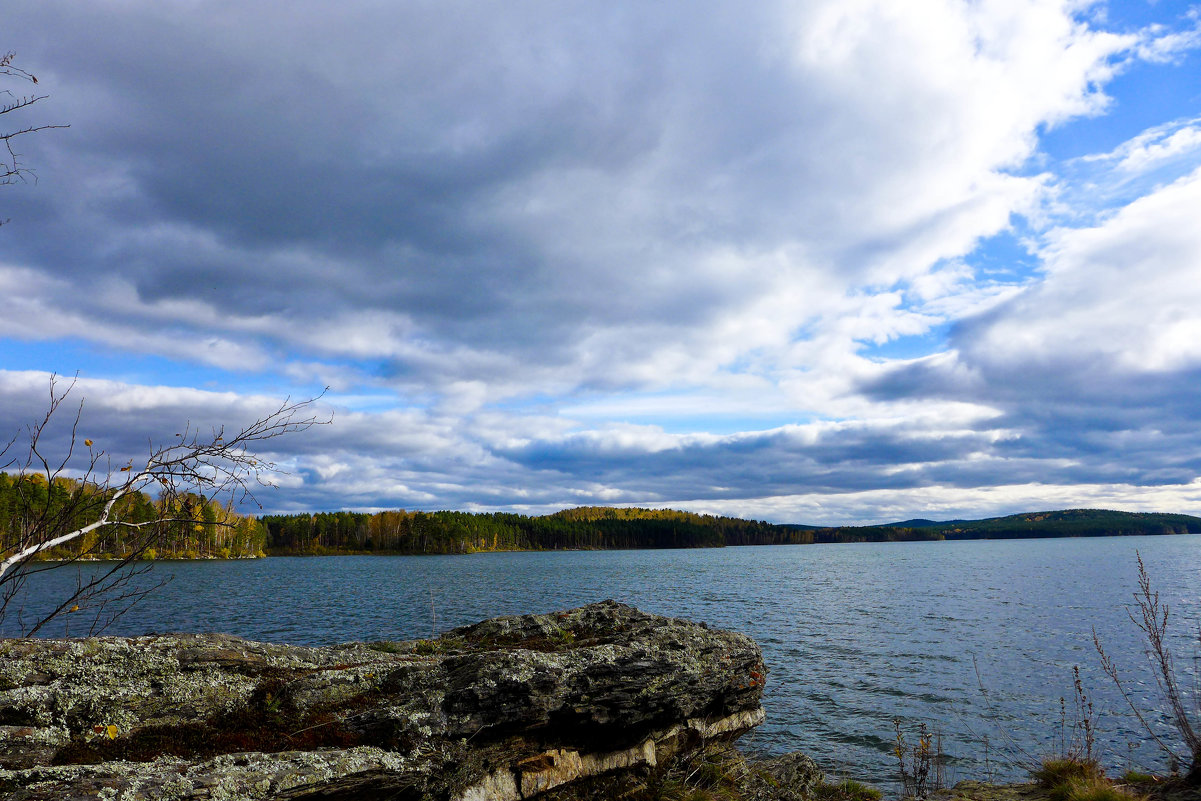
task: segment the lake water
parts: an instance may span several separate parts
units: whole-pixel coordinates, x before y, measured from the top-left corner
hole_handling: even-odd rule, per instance
[[[829,771],[887,785],[895,781],[894,719],[901,719],[912,740],[920,721],[941,734],[950,778],[1019,777],[1023,759],[1052,753],[1059,743],[1060,697],[1072,700],[1071,668],[1077,664],[1097,710],[1098,745],[1111,768],[1164,765],[1100,670],[1092,642],[1092,626],[1123,669],[1132,691],[1143,696],[1155,689],[1143,665],[1141,641],[1125,610],[1136,587],[1136,548],[1171,611],[1178,669],[1187,687],[1195,687],[1201,599],[1201,535],[1152,537],[751,547],[701,550],[513,553],[420,557],[340,557],[157,563],[155,571],[175,578],[110,629],[112,635],[175,631],[221,631],[261,640],[307,644],[416,638],[495,615],[553,611],[611,597],[647,611],[697,620],[746,633],[761,643],[770,672],[764,700],[768,722],[742,741],[746,750],[769,753],[805,750]],[[31,592],[28,608],[75,576],[67,571],[52,571]]]

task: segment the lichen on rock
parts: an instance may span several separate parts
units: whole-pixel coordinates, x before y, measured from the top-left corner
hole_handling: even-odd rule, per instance
[[[351,798],[526,799],[604,774],[647,775],[716,743],[731,741],[763,720],[760,698],[766,673],[759,647],[744,635],[645,613],[608,600],[561,613],[496,618],[417,643],[349,644],[317,648],[251,642],[227,635],[174,635],[128,638],[0,641],[0,795],[17,799]]]

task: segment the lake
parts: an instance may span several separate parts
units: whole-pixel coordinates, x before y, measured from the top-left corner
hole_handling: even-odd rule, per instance
[[[131,635],[170,631],[220,631],[268,641],[318,645],[351,640],[413,639],[499,614],[546,612],[613,597],[647,611],[697,620],[746,633],[761,643],[770,672],[764,700],[768,722],[743,740],[744,750],[771,754],[802,749],[829,771],[887,785],[896,779],[894,719],[899,718],[912,741],[920,721],[941,734],[949,778],[1020,778],[1024,759],[1053,753],[1060,740],[1060,698],[1066,696],[1071,723],[1072,667],[1077,665],[1096,710],[1099,749],[1110,768],[1164,765],[1100,669],[1092,642],[1092,626],[1124,671],[1131,691],[1144,696],[1155,688],[1142,662],[1142,640],[1125,612],[1136,586],[1136,548],[1171,611],[1178,669],[1187,687],[1194,687],[1201,602],[1201,535],[1151,537],[773,546],[697,550],[495,553],[464,556],[273,558],[255,561],[156,562],[155,573],[175,578],[123,618],[107,633]],[[25,605],[31,609],[75,577],[72,571],[52,571],[33,587]]]

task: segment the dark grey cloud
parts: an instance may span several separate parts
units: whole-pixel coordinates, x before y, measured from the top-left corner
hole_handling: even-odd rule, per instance
[[[981,300],[966,266],[958,285],[935,276],[1040,202],[1046,181],[1028,173],[1044,126],[1097,108],[1106,65],[1147,38],[1099,36],[1065,10],[946,4],[913,16],[823,2],[747,4],[358,4],[219,2],[85,6],[21,1],[6,10],[8,41],[51,94],[45,112],[73,126],[30,142],[42,181],[6,196],[0,286],[8,295],[0,335],[40,343],[61,341],[206,368],[205,386],[229,395],[153,387],[152,377],[95,383],[94,419],[121,454],[183,420],[239,421],[259,407],[261,388],[318,387],[332,380],[343,393],[390,393],[391,409],[361,412],[347,399],[334,426],[271,448],[294,472],[279,508],[484,506],[527,508],[597,502],[749,501],[758,498],[1073,482],[1162,485],[1191,480],[1196,360],[1167,340],[1145,346],[1162,364],[1140,371],[1115,347],[1092,348],[1045,322],[1076,306],[1112,316],[1107,300],[1069,281],[1026,293],[952,329],[952,354],[890,369],[860,356],[861,343],[927,331]],[[733,434],[667,435],[622,410],[625,393],[667,391],[683,396],[697,416],[831,422]],[[1143,268],[1152,284],[1169,286],[1188,265],[1163,227],[1149,233],[1162,247]],[[18,380],[0,424],[14,426],[38,411],[38,393]],[[1072,253],[1088,249],[1066,235],[1046,245],[1045,262],[1081,276]],[[616,410],[592,425],[557,410],[599,397]],[[1109,255],[1138,254],[1137,237],[1124,237]],[[1041,332],[1036,347],[1008,347],[1025,330]],[[1102,329],[1094,341],[1120,342],[1119,329]]]
[[[803,241],[820,268],[860,274],[872,265],[884,239],[905,239],[920,217],[896,224],[869,206],[899,175],[931,157],[919,134],[897,138],[909,106],[884,94],[866,100],[839,93],[824,64],[804,65],[795,59],[793,29],[820,10],[767,4],[750,9],[710,2],[688,8],[639,6],[482,8],[470,5],[329,8],[299,3],[282,19],[277,8],[248,4],[87,8],[25,3],[15,8],[12,25],[29,59],[44,63],[56,110],[72,121],[70,133],[40,143],[54,172],[39,190],[55,200],[15,200],[23,231],[14,255],[86,286],[101,277],[128,279],[146,303],[194,298],[237,314],[275,312],[321,320],[369,308],[407,315],[431,338],[474,348],[515,348],[526,361],[564,364],[589,329],[655,322],[666,341],[737,306],[755,274],[735,267],[724,280],[695,270],[714,247],[751,255]]]
[[[972,381],[961,381],[949,374],[961,365],[920,364],[901,367],[865,385],[863,391],[880,400],[892,398],[946,400],[985,405],[997,409],[1001,414],[982,423],[983,429],[1008,431],[1008,436],[991,447],[998,458],[1020,458],[1032,460],[1072,460],[1077,465],[1048,471],[1061,473],[1070,482],[1120,482],[1136,484],[1187,483],[1201,473],[1201,407],[1194,401],[1201,370],[1192,369],[1158,375],[1118,368],[1107,362],[1077,363],[1066,357],[1061,364],[1010,370],[974,364]]]

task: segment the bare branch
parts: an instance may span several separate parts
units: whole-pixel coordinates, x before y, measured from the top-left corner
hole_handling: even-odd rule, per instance
[[[1148,647],[1146,652],[1156,684],[1166,704],[1170,720],[1187,749],[1190,760],[1182,759],[1182,755],[1159,737],[1129,694],[1120,678],[1115,664],[1103,648],[1095,629],[1093,633],[1094,646],[1100,656],[1102,669],[1111,679],[1147,733],[1173,761],[1190,763],[1189,781],[1195,784],[1201,783],[1201,742],[1190,716],[1191,712],[1177,681],[1171,650],[1167,640],[1169,613],[1168,605],[1161,603],[1159,594],[1152,589],[1150,578],[1140,554],[1136,551],[1138,570],[1138,591],[1134,594],[1137,616],[1134,608],[1127,607],[1127,613],[1131,620],[1143,633]]]
[[[0,186],[37,180],[37,174],[23,163],[21,154],[14,147],[15,142],[22,137],[46,130],[70,127],[62,124],[27,123],[10,130],[0,130]],[[0,105],[0,118],[25,110],[46,99],[48,95],[40,94],[19,95],[8,89],[0,89],[0,94],[8,96],[11,100]],[[0,56],[0,76],[37,85],[38,80],[33,74],[14,65],[15,53],[7,52]]]
[[[121,531],[122,552],[116,566],[78,584],[75,592],[24,632],[34,634],[52,619],[77,612],[87,604],[96,610],[97,620],[115,621],[129,604],[146,594],[129,583],[144,570],[135,564],[171,525],[186,530],[237,526],[232,509],[246,502],[258,503],[253,494],[258,487],[271,486],[270,477],[280,472],[275,464],[255,453],[268,440],[332,422],[330,417],[317,414],[313,406],[321,396],[302,401],[284,400],[278,407],[230,435],[221,426],[204,435],[190,423],[166,445],[149,444],[144,461],[115,466],[90,438],[80,441],[79,432],[84,405],[82,399],[69,420],[68,434],[55,448],[48,447],[48,432],[76,383],[74,378],[64,389],[52,375],[46,413],[26,430],[29,448],[25,458],[8,462],[17,465],[15,518],[20,522],[11,533],[0,530],[0,618],[29,577],[45,570],[34,563],[47,555],[62,556],[67,545],[65,565],[98,555],[101,542]],[[151,514],[145,516],[149,497],[156,497]],[[135,507],[143,509],[140,517],[130,517]]]
[[[1094,627],[1093,632],[1093,642],[1099,656],[1102,670],[1114,683],[1123,698],[1142,726],[1144,730],[1169,758],[1179,760],[1181,756],[1163,740],[1154,730],[1128,692],[1119,676],[1115,663],[1105,650]]]

